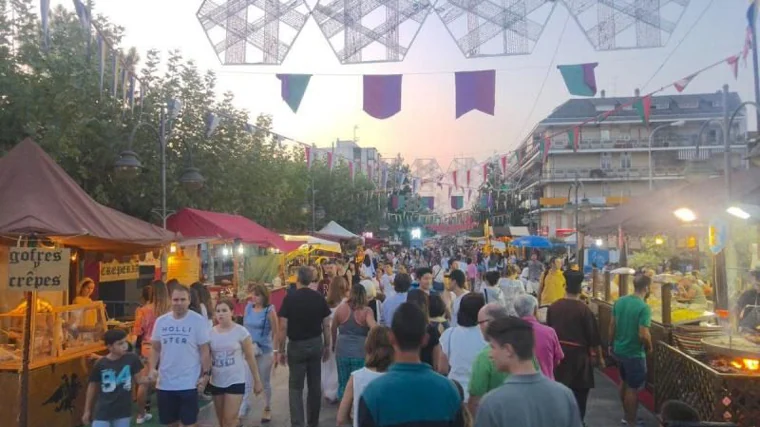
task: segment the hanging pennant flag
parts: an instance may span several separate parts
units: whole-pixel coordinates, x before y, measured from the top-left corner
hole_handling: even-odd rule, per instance
[[[452,177],[453,187],[456,188],[458,187],[458,183],[457,178],[458,173],[457,171],[453,171],[452,173]]]
[[[745,38],[745,42],[742,53],[742,57],[745,67],[747,64],[747,59],[749,52],[752,48],[753,38],[753,29],[749,25],[746,29]]]
[[[596,95],[597,87],[595,77],[595,69],[599,63],[584,63],[586,64],[562,65],[557,66],[561,73],[568,91],[572,95],[579,96],[592,97]]]
[[[726,62],[731,68],[732,73],[735,79],[738,79],[738,71],[739,57],[736,55],[734,55],[728,58],[727,58]]]
[[[459,72],[455,73],[456,113],[456,119],[473,110],[478,110],[482,112],[493,116],[495,108],[495,79],[496,75],[495,70],[485,70],[479,71]]]
[[[97,37],[98,47],[99,53],[98,57],[99,77],[99,88],[101,95],[104,89],[105,65],[106,60],[107,56],[107,45],[105,40],[102,35],[98,34]]]
[[[120,52],[114,52],[113,63],[112,67],[113,69],[113,79],[112,96],[116,99],[118,88],[118,84],[120,72],[121,54]]]
[[[281,96],[294,113],[296,114],[307,89],[312,74],[276,74],[276,76],[281,82]]]
[[[469,189],[467,195],[467,197],[468,203],[471,199],[472,193],[472,189]]]
[[[576,126],[568,131],[568,142],[571,146],[574,152],[578,151],[580,147],[580,126]]]
[[[645,125],[649,126],[649,121],[651,110],[651,94],[646,96],[638,99],[634,102],[633,107],[638,113]]]
[[[541,140],[540,145],[540,149],[542,153],[542,163],[546,163],[546,161],[548,158],[549,152],[551,149],[551,140],[550,136],[546,136]]]
[[[505,155],[501,157],[500,162],[501,170],[503,174],[506,174],[507,169],[508,159],[507,155]]]
[[[334,153],[332,152],[327,152],[327,166],[329,171],[331,172],[333,169],[333,163]]]
[[[696,74],[694,74],[677,81],[673,84],[676,89],[679,93],[683,92],[688,85],[696,76]]]
[[[305,161],[308,169],[310,170],[312,165],[312,158],[313,154],[312,151],[312,147],[308,146],[304,146]]]
[[[488,176],[488,164],[487,162],[482,165],[483,183],[487,182]]]
[[[471,178],[471,170],[467,170],[466,173],[466,185],[469,189],[470,186]]]
[[[43,51],[47,52],[49,45],[49,28],[50,6],[50,0],[41,0],[40,3],[41,25],[42,27],[42,39]]]
[[[206,138],[210,138],[213,134],[221,121],[221,117],[217,115],[210,111],[205,117],[206,131]]]
[[[349,170],[349,174],[352,181],[353,182],[355,178],[355,174],[354,163],[353,161],[349,161],[348,164]]]
[[[435,203],[435,198],[433,197],[427,196],[422,198],[421,197],[423,206],[427,208],[427,209],[431,211],[434,209]]]
[[[463,196],[452,196],[451,199],[451,208],[456,210],[460,210],[464,207],[464,203]]]
[[[80,21],[80,25],[81,25],[83,29],[89,33],[89,31],[91,24],[91,19],[90,12],[84,3],[80,0],[73,0],[74,5],[76,13]]]
[[[379,119],[386,119],[391,117],[398,113],[401,109],[401,103],[402,75],[363,75],[363,108],[366,113],[372,117]]]

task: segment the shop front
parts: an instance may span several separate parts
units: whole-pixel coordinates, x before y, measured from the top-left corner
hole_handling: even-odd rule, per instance
[[[0,250],[0,377],[0,419],[25,427],[33,426],[72,427],[80,425],[92,354],[104,350],[102,336],[109,326],[104,303],[80,296],[84,287],[91,293],[96,280],[84,280],[84,260],[89,257],[123,257],[159,249],[176,238],[174,234],[101,205],[93,200],[32,140],[24,140],[0,160]]]
[[[733,422],[742,427],[755,426],[760,417],[760,321],[760,305],[750,298],[760,290],[760,260],[758,254],[760,215],[760,170],[753,169],[732,174],[730,194],[723,177],[707,179],[651,193],[609,212],[586,225],[583,230],[587,235],[597,237],[617,236],[622,246],[621,265],[651,274],[653,281],[648,303],[652,309],[652,337],[655,350],[648,360],[650,370],[647,387],[654,393],[655,409],[668,399],[681,399],[696,408],[704,420]],[[593,300],[604,342],[611,342],[607,334],[614,302],[621,296],[633,292],[632,275],[595,271],[592,275]]]

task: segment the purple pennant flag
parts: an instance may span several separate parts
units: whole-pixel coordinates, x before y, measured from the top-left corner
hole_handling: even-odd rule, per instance
[[[364,89],[363,98],[363,108],[366,113],[375,118],[380,119],[386,119],[392,117],[400,111],[401,107],[401,99],[402,75],[363,75],[363,82]]]
[[[485,70],[481,71],[459,72],[455,73],[456,99],[456,119],[473,110],[478,110],[487,114],[494,115],[495,103],[495,79],[496,75],[495,70]]]

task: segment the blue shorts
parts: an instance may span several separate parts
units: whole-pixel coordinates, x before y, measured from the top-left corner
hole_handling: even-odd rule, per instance
[[[199,409],[198,392],[196,388],[191,390],[183,390],[175,391],[157,390],[157,403],[159,414],[159,420],[161,425],[169,425],[179,422],[183,425],[193,425],[197,423]]]
[[[644,358],[634,358],[615,356],[619,364],[619,370],[622,381],[630,388],[636,390],[642,390],[646,383],[647,372],[646,359]]]
[[[90,427],[130,427],[131,423],[131,417],[126,417],[128,418],[123,418],[119,419],[104,421],[106,420],[93,420]]]

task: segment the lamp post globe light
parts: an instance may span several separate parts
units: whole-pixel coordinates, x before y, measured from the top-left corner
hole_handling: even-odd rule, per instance
[[[162,199],[161,208],[158,212],[162,219],[163,227],[166,228],[166,221],[169,214],[166,205],[166,154],[167,142],[170,132],[171,120],[176,119],[181,109],[181,102],[177,100],[170,100],[165,107],[160,109],[159,124],[158,128],[147,122],[141,121],[133,128],[127,141],[127,149],[121,152],[114,164],[114,173],[118,178],[127,179],[133,179],[138,176],[143,167],[138,155],[133,150],[133,142],[138,130],[144,127],[149,129],[157,136],[160,154],[160,163]],[[188,191],[196,191],[203,187],[205,180],[198,168],[194,167],[191,150],[185,141],[189,163],[178,180]]]

